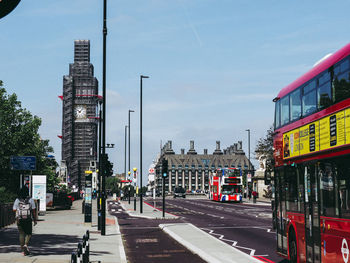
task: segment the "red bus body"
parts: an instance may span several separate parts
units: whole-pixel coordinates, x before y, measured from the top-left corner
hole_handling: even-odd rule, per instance
[[[234,201],[235,202],[242,202],[242,174],[241,169],[235,168],[222,168],[224,169],[219,169],[211,176],[209,181],[210,195],[210,199],[215,201],[226,202]]]
[[[275,172],[274,170],[275,196],[274,223],[277,227],[277,252],[292,261],[297,262],[350,262],[350,125],[350,43],[315,66],[308,72],[280,91],[278,95],[274,100],[276,104],[275,119],[274,150]],[[316,97],[316,105],[312,108],[314,99],[314,93]]]

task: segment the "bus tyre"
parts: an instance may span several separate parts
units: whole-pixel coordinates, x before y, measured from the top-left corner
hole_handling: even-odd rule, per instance
[[[295,235],[294,230],[291,230],[289,236],[289,250],[290,262],[295,263],[297,263],[297,246],[296,239]]]

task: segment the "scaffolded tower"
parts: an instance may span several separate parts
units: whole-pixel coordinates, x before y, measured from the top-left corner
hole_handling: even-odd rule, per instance
[[[69,65],[69,75],[63,76],[63,96],[59,96],[63,101],[62,124],[62,136],[60,136],[62,140],[62,161],[66,162],[68,176],[70,185],[80,189],[85,185],[85,171],[89,170],[90,162],[94,162],[97,158],[97,133],[98,123],[97,108],[100,98],[98,95],[98,82],[94,75],[94,68],[90,61],[90,40],[76,40],[74,43],[74,63]]]

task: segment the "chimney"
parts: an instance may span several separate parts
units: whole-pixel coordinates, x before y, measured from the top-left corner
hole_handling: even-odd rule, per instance
[[[175,153],[172,148],[172,141],[170,140],[166,143],[165,147],[166,145],[165,153],[168,154],[175,154]]]
[[[181,149],[181,155],[184,155],[185,153],[185,149]]]
[[[242,141],[238,141],[238,150],[242,150]]]
[[[186,153],[189,154],[197,154],[197,153],[194,148],[194,142],[192,139],[190,142],[190,148],[188,152]]]
[[[216,149],[213,154],[218,155],[219,155],[223,154],[221,150],[220,149],[220,141],[216,141]]]
[[[204,155],[208,155],[208,149],[204,149]]]

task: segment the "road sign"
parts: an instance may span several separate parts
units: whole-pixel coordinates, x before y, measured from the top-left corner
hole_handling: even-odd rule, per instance
[[[11,170],[36,170],[36,157],[34,156],[11,156],[10,161],[11,166]]]

